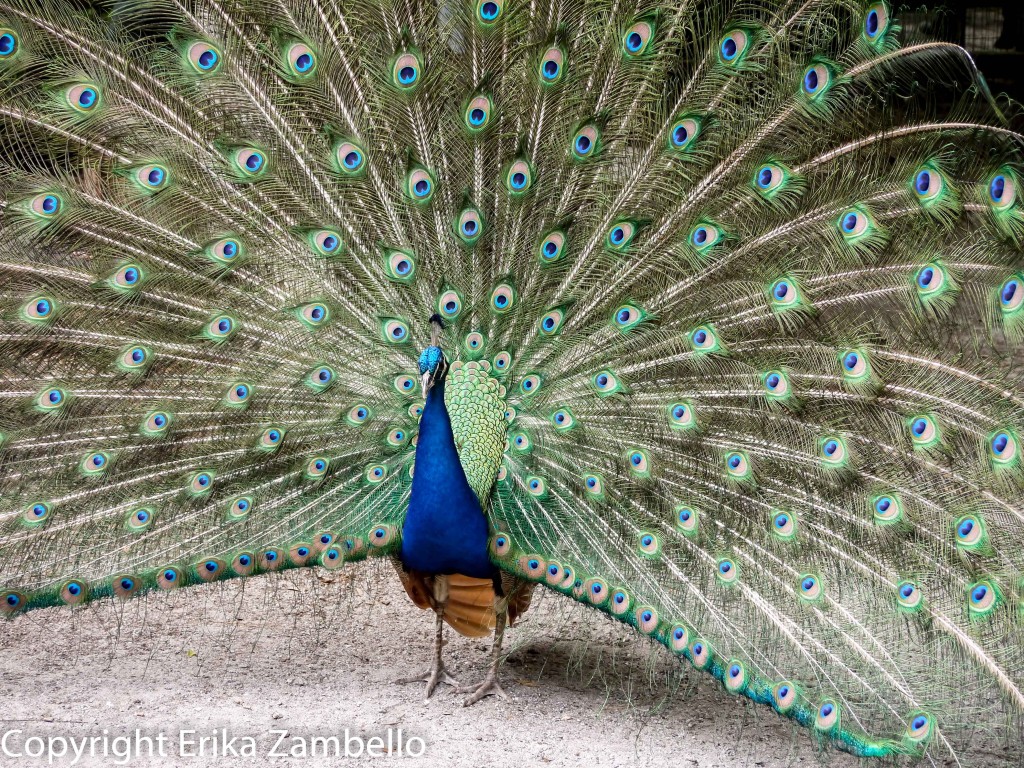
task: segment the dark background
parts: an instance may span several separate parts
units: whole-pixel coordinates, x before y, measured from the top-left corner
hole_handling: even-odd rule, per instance
[[[894,2],[895,15],[903,28],[904,39],[909,42],[921,39],[938,39],[959,44],[971,53],[994,94],[1005,93],[1018,102],[1024,101],[1024,0],[987,1],[983,0],[945,0],[940,3],[923,4]]]

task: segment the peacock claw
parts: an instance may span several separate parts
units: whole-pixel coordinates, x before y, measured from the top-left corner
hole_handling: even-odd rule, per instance
[[[405,684],[417,682],[426,682],[425,699],[429,699],[439,683],[444,683],[450,685],[458,691],[461,687],[460,683],[448,673],[443,664],[431,667],[420,675],[399,679],[394,682],[397,684]]]
[[[456,689],[456,693],[470,693],[471,695],[462,703],[465,708],[472,705],[489,695],[497,695],[506,700],[510,698],[503,689],[496,673],[493,671],[486,676],[482,682],[474,686],[460,687]]]

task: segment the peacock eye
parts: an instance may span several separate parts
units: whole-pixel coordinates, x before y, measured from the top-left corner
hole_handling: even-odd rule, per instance
[[[88,113],[94,110],[100,102],[101,99],[99,87],[91,83],[83,83],[68,88],[65,92],[65,97],[67,104],[80,113]]]
[[[552,336],[558,333],[561,328],[565,318],[564,312],[560,309],[556,309],[550,311],[543,315],[539,323],[539,327],[540,333],[546,336]]]
[[[1000,171],[991,177],[988,183],[987,192],[988,203],[997,211],[1004,211],[1008,209],[1014,204],[1016,196],[1016,186],[1014,178],[1006,171]]]
[[[53,193],[37,195],[30,201],[29,206],[32,212],[40,218],[49,219],[54,217],[61,211],[63,204],[61,197]]]
[[[821,97],[828,89],[831,82],[831,72],[827,66],[819,63],[807,67],[804,71],[802,82],[802,90],[803,94],[813,100]]]
[[[209,493],[213,487],[213,476],[211,472],[206,471],[202,471],[191,476],[189,483],[189,487],[193,494],[197,495]]]
[[[557,410],[551,415],[550,419],[556,430],[560,432],[566,432],[572,429],[575,425],[575,419],[571,409],[564,407]]]
[[[289,69],[292,74],[299,77],[307,77],[313,74],[317,63],[315,54],[309,46],[301,43],[294,43],[287,49],[285,58]]]
[[[507,284],[501,284],[494,289],[491,296],[491,306],[494,311],[501,313],[508,311],[514,306],[516,297],[515,291],[511,285]]]
[[[716,351],[719,347],[718,339],[714,329],[709,326],[700,326],[690,333],[690,339],[691,345],[696,352],[711,352]]]
[[[636,227],[632,222],[626,221],[622,221],[612,225],[606,237],[606,244],[609,249],[615,251],[622,251],[626,249],[634,237],[636,232]]]
[[[903,581],[897,587],[897,599],[901,607],[914,609],[919,606],[923,600],[923,596],[920,589],[912,581]]]
[[[190,45],[187,51],[187,59],[196,72],[203,75],[208,75],[218,70],[222,61],[222,55],[217,47],[204,41],[196,41]]]
[[[923,297],[934,295],[942,289],[946,282],[946,275],[945,271],[941,265],[934,263],[930,263],[920,268],[917,273],[915,278],[915,282],[918,293]]]
[[[999,289],[999,298],[1000,308],[1003,313],[1008,314],[1017,312],[1024,304],[1024,277],[1015,274],[1003,282]]]
[[[234,152],[233,159],[235,166],[243,177],[253,178],[263,174],[266,170],[268,164],[265,154],[261,151],[252,147],[240,148]]]
[[[361,147],[351,141],[342,141],[335,146],[334,155],[334,160],[337,170],[343,174],[349,176],[353,176],[358,174],[365,168],[365,153]]]
[[[930,738],[932,730],[932,719],[927,713],[919,711],[911,714],[908,718],[907,723],[907,727],[905,732],[906,738],[913,742],[921,743],[925,742]]]
[[[153,436],[160,436],[164,434],[168,431],[171,424],[171,415],[164,411],[153,411],[147,415],[142,424],[141,428],[141,432],[146,435]]]
[[[394,381],[394,387],[400,394],[407,395],[412,394],[416,388],[416,381],[411,377],[403,375],[398,377]]]
[[[819,579],[814,574],[805,574],[798,578],[798,595],[804,600],[812,602],[820,599],[823,594],[823,590]]]
[[[715,225],[708,223],[704,223],[696,226],[691,232],[689,237],[689,241],[692,247],[700,253],[707,251],[719,243],[723,237],[721,230]]]
[[[544,496],[546,493],[546,484],[542,477],[531,476],[527,478],[526,483],[528,491],[531,495],[538,497]]]
[[[889,14],[887,6],[884,2],[871,4],[864,18],[863,29],[864,37],[873,42],[883,38],[889,24]]]
[[[586,474],[584,477],[584,486],[587,493],[598,498],[603,494],[604,484],[603,479],[600,475],[594,474]]]
[[[839,437],[825,437],[820,442],[820,454],[822,459],[825,463],[834,465],[843,463],[847,456],[847,452],[844,441]]]
[[[740,29],[736,29],[726,33],[720,41],[718,50],[720,61],[728,66],[734,67],[742,60],[746,53],[749,45],[750,39],[746,31]]]
[[[769,397],[780,398],[784,397],[789,394],[790,388],[788,378],[783,371],[773,370],[765,373],[762,377],[762,382],[766,393]]]
[[[337,231],[329,229],[315,230],[309,236],[309,242],[315,254],[322,256],[331,256],[340,252],[342,245],[342,239],[340,235]]]
[[[136,288],[142,283],[144,276],[142,268],[135,264],[128,264],[119,268],[108,280],[108,284],[112,287],[119,290],[128,290]]]
[[[649,473],[649,461],[646,452],[637,448],[627,452],[627,460],[630,471],[639,476],[647,476]]]
[[[532,171],[530,165],[524,160],[519,160],[515,161],[510,165],[505,174],[505,183],[509,192],[514,195],[521,195],[528,191],[532,183]]]
[[[307,328],[314,329],[318,328],[327,323],[330,317],[330,309],[325,305],[318,302],[314,302],[298,307],[297,316]]]
[[[64,407],[67,403],[68,398],[64,390],[56,387],[48,388],[39,393],[36,398],[36,406],[38,410],[45,412],[54,412]]]
[[[856,241],[868,232],[871,221],[867,214],[862,210],[858,208],[854,208],[845,212],[840,218],[838,223],[842,236],[848,241]]]
[[[898,522],[902,517],[902,506],[898,496],[891,494],[879,495],[872,500],[872,508],[874,517],[877,522],[883,525]]]
[[[385,465],[381,464],[373,464],[366,468],[364,472],[364,477],[366,481],[372,484],[379,484],[387,477],[387,469]]]
[[[563,256],[563,250],[565,243],[565,235],[561,232],[556,231],[548,234],[542,241],[539,248],[539,257],[543,263],[551,263],[556,261]]]
[[[53,318],[55,310],[55,306],[54,302],[51,298],[44,296],[36,296],[28,301],[22,308],[22,316],[26,319],[32,321],[45,321]]]
[[[326,473],[329,467],[329,458],[322,456],[311,458],[307,463],[305,473],[306,479],[315,479],[323,477]]]
[[[649,22],[643,21],[635,23],[627,30],[623,36],[622,44],[624,53],[629,57],[634,57],[639,56],[647,51],[654,33],[654,28]]]
[[[490,120],[492,108],[492,103],[488,96],[481,95],[471,99],[465,110],[464,117],[464,121],[468,129],[474,133],[481,131],[487,126]]]
[[[688,148],[700,133],[701,127],[701,123],[696,117],[684,117],[673,124],[669,134],[669,148],[675,150],[682,150]]]
[[[688,402],[674,402],[669,405],[668,410],[670,425],[675,429],[680,429],[684,430],[695,426],[695,415],[692,405]]]
[[[240,242],[236,238],[229,237],[223,238],[206,247],[206,254],[209,259],[217,264],[228,265],[238,261],[243,254],[243,248]]]
[[[464,345],[467,350],[475,353],[482,352],[485,345],[485,337],[480,332],[472,332],[467,334],[464,340]]]
[[[408,327],[402,320],[393,319],[384,323],[382,331],[385,340],[396,345],[408,341]]]
[[[786,172],[779,164],[769,163],[760,167],[755,174],[754,179],[754,186],[758,193],[767,198],[772,198],[786,179]]]
[[[574,137],[572,144],[572,151],[577,160],[583,160],[595,155],[599,144],[600,133],[595,125],[586,125],[579,130]]]
[[[940,435],[938,426],[933,418],[928,415],[922,415],[911,418],[908,422],[909,432],[912,443],[917,447],[929,447],[936,444],[940,439]]]
[[[915,194],[919,201],[924,204],[935,200],[943,191],[945,184],[944,178],[940,172],[934,168],[926,165],[916,171],[912,180],[912,186]]]
[[[611,370],[602,370],[593,376],[592,383],[598,394],[603,396],[611,394],[619,390],[619,382],[617,377]]]
[[[392,250],[385,253],[385,270],[388,278],[394,281],[406,283],[411,281],[415,275],[416,267],[416,261],[412,254],[406,251]]]
[[[992,612],[998,604],[1000,596],[993,583],[987,580],[983,580],[971,585],[968,589],[968,606],[971,613],[977,615],[986,615]]]
[[[739,568],[735,562],[728,558],[724,558],[717,561],[716,571],[716,575],[719,580],[727,584],[734,583],[739,577]]]
[[[206,329],[206,337],[214,341],[223,341],[228,339],[237,329],[237,324],[229,315],[221,315],[216,317],[207,324]]]
[[[431,173],[425,169],[421,168],[417,168],[410,172],[406,179],[405,187],[406,193],[411,200],[416,203],[425,203],[431,199],[435,190],[435,182]]]
[[[41,523],[47,520],[51,512],[51,508],[49,504],[42,502],[34,502],[26,507],[22,516],[22,520],[31,526]]]
[[[531,395],[539,391],[542,382],[541,377],[537,374],[531,374],[525,377],[524,377],[520,385],[520,389],[524,395]]]
[[[439,297],[437,306],[439,312],[443,317],[454,318],[460,314],[462,307],[462,301],[460,295],[455,291],[447,291]]]
[[[140,346],[133,346],[123,351],[118,359],[118,367],[126,371],[140,370],[148,364],[151,356],[149,350]]]
[[[362,404],[354,406],[348,411],[347,420],[354,425],[359,425],[364,423],[371,418],[372,413],[369,407]],[[407,377],[409,382],[413,381]]]
[[[613,315],[613,321],[618,328],[623,331],[631,330],[643,319],[641,311],[635,306],[631,304],[625,304],[616,309]]]
[[[246,517],[251,512],[253,504],[251,496],[240,496],[229,502],[228,509],[228,516],[232,518],[239,519]]]
[[[865,352],[857,350],[849,350],[842,353],[840,358],[844,377],[855,380],[865,377],[869,371],[868,359]]]
[[[560,81],[563,75],[564,63],[564,53],[557,47],[550,47],[543,55],[540,62],[539,71],[541,82],[546,85],[551,85]]]
[[[488,26],[495,23],[498,19],[503,9],[503,2],[500,0],[479,0],[477,8],[477,14],[482,24]]]
[[[286,432],[283,428],[274,426],[264,429],[260,436],[259,443],[259,447],[266,451],[271,452],[276,450],[281,446]]]
[[[1018,441],[1015,435],[1006,430],[999,430],[989,436],[988,445],[991,458],[997,464],[1006,465],[1016,461],[1018,453]]]
[[[785,540],[790,540],[795,537],[796,529],[796,519],[791,512],[778,511],[773,515],[771,529],[773,534],[779,538]]]
[[[725,459],[725,469],[729,477],[739,480],[746,479],[750,474],[750,469],[749,460],[746,454],[741,451],[733,451],[726,454]]]
[[[815,729],[822,731],[831,731],[839,724],[840,710],[839,705],[831,701],[826,701],[818,709],[814,724]]]
[[[410,90],[417,86],[420,80],[422,66],[420,61],[416,54],[410,52],[399,55],[396,59],[392,67],[392,79],[394,84],[401,90]]]
[[[229,386],[224,398],[225,404],[229,406],[243,406],[247,404],[252,394],[252,388],[248,383],[242,382],[235,382]]]
[[[475,242],[480,236],[483,230],[483,223],[481,218],[479,212],[471,208],[463,211],[460,215],[455,225],[457,234],[462,241],[468,244]]]
[[[335,374],[334,369],[327,365],[323,365],[312,370],[306,380],[308,385],[317,392],[322,392],[331,386],[335,380]]]
[[[500,374],[509,370],[512,364],[512,358],[509,352],[503,351],[495,355],[492,359],[492,365],[496,372]]]
[[[510,441],[514,450],[520,453],[526,453],[531,449],[532,444],[528,435],[524,432],[512,433]]]
[[[8,60],[14,57],[18,52],[20,44],[17,34],[12,29],[0,29],[0,61]]]
[[[167,183],[169,176],[169,172],[165,166],[157,164],[149,164],[140,167],[135,171],[134,176],[135,183],[143,190],[147,192],[154,192],[164,187]]]

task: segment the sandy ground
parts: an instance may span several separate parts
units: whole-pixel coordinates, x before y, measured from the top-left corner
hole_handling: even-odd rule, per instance
[[[429,766],[582,766],[669,765],[683,768],[800,766],[819,762],[811,735],[767,711],[726,693],[714,679],[683,667],[622,626],[555,595],[541,594],[521,626],[511,631],[502,675],[510,701],[489,698],[470,708],[461,707],[463,697],[444,686],[427,702],[419,685],[396,686],[391,680],[424,668],[430,652],[431,617],[410,604],[386,564],[376,562],[338,575],[310,571],[191,589],[125,604],[105,601],[76,612],[65,609],[39,611],[0,624],[0,733],[21,729],[8,740],[9,752],[37,749],[28,737],[86,737],[165,734],[165,758],[133,757],[132,766],[197,766],[340,765],[351,760],[317,756],[278,758],[268,755],[282,730],[290,735],[276,751],[294,748],[293,734],[312,752],[314,736],[386,737],[390,728],[395,753],[399,727],[407,750],[424,750],[422,757],[401,757],[402,763]],[[464,682],[477,680],[485,669],[489,643],[450,634],[445,656],[452,673]],[[244,735],[255,738],[257,758],[213,756],[193,757],[196,746],[180,748],[180,731],[190,741],[226,727],[240,751]],[[46,759],[0,755],[2,768],[48,764]],[[113,755],[91,757],[88,750],[76,766],[125,764]],[[860,762],[834,751],[826,757],[838,768]],[[361,761],[385,764],[399,758],[394,754]],[[68,757],[55,759],[54,765],[72,765]]]

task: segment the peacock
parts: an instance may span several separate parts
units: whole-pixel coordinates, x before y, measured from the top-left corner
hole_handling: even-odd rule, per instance
[[[0,0],[0,609],[4,614],[114,600],[300,568],[336,569],[373,557],[392,563],[410,598],[434,620],[434,654],[419,683],[454,686],[468,704],[504,692],[499,676],[503,638],[541,587],[602,612],[742,697],[806,728],[820,744],[867,757],[951,759],[965,766],[1020,740],[1024,700],[1024,226],[1022,144],[1013,103],[993,96],[966,50],[906,33],[887,0]],[[490,664],[479,683],[460,685],[443,662],[444,625],[467,637],[494,637]]]

